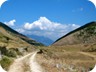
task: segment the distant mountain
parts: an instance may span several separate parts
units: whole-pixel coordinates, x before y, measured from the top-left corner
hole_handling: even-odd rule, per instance
[[[13,48],[20,48],[25,47],[23,48],[28,47],[33,47],[34,49],[34,46],[39,46],[44,45],[40,43],[27,37],[22,34],[21,34],[16,31],[12,29],[6,25],[0,22],[0,47]]]
[[[51,45],[54,41],[53,41],[47,37],[34,35],[25,35],[28,36],[30,38],[31,38],[37,41],[38,42],[39,42],[47,46]]]
[[[92,23],[84,24],[86,25],[79,27],[81,28],[78,28],[70,32],[57,40],[53,43],[54,46],[58,46],[71,45],[84,44],[91,45],[89,44],[94,44],[95,43],[96,45],[96,22],[90,22]]]

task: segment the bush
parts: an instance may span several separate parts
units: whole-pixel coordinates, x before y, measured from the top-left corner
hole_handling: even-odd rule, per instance
[[[6,70],[8,70],[9,66],[12,64],[13,60],[13,59],[6,56],[3,56],[1,61],[0,62],[1,66]]]
[[[7,54],[7,56],[12,57],[16,57],[17,55],[16,51],[12,50],[9,50]]]

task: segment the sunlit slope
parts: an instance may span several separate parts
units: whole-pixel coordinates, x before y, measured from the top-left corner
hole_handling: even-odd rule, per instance
[[[0,46],[3,47],[1,46],[8,48],[12,48],[25,47],[32,46],[30,47],[35,46],[39,46],[44,45],[31,39],[17,32],[6,25],[2,23],[0,23]]]
[[[54,45],[59,46],[68,45],[81,44],[85,44],[96,43],[96,22],[90,22],[92,23],[84,24],[86,25],[79,27],[81,28],[76,28],[78,29],[74,30],[67,34],[55,41],[53,45],[56,46]]]

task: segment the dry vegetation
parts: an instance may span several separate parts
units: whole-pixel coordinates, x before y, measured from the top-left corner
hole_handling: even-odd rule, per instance
[[[85,72],[89,72],[87,71],[90,70],[95,66],[96,60],[96,52],[82,52],[82,51],[81,47],[82,47],[84,46],[79,47],[81,46],[78,46],[78,44],[76,48],[76,45],[74,45],[72,46],[56,46],[44,47],[40,47],[38,48],[42,51],[40,55],[39,53],[37,57],[38,62],[42,65],[43,68],[49,72],[60,72],[58,71],[63,72],[83,72],[81,71]]]
[[[76,45],[73,45],[73,46],[68,46],[68,45],[67,46],[50,46],[50,47],[42,47],[40,46],[35,49],[35,50],[38,50],[39,48],[40,52],[38,52],[37,56],[36,56],[36,59],[38,63],[42,66],[43,69],[44,69],[44,72],[88,72],[88,70],[91,70],[94,66],[96,62],[96,52],[84,52],[82,51],[83,48],[81,50],[81,47],[83,47],[83,46],[80,47],[80,46],[77,45],[77,48]],[[7,55],[9,55],[9,56],[7,56],[7,59],[5,57],[6,65],[5,63],[4,60],[1,60],[1,63],[5,69],[8,69],[10,65],[11,62],[13,60],[13,57],[14,57],[14,60],[16,57],[15,57],[14,56],[12,57],[12,55],[14,55],[14,53],[16,53],[16,55],[19,55],[20,52],[18,50],[15,49],[10,49],[10,51],[7,54]],[[12,57],[12,60],[8,60],[11,59],[10,57]],[[32,52],[34,52],[34,50]],[[11,51],[11,53],[9,53]],[[12,52],[14,52],[13,54]],[[4,48],[3,49],[4,49]],[[15,52],[14,51],[15,51]],[[9,53],[9,54],[8,54]],[[5,54],[6,55],[6,54]],[[11,54],[11,55],[10,55]],[[27,67],[26,68],[27,68]]]

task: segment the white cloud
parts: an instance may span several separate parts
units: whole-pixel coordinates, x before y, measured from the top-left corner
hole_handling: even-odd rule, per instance
[[[40,17],[40,18],[32,23],[28,23],[28,22],[24,24],[23,28],[17,29],[15,29],[19,32],[26,34],[31,34],[29,35],[33,34],[41,36],[45,36],[51,38],[49,39],[55,40],[60,37],[64,35],[70,31],[79,27],[79,25],[73,24],[63,24],[55,22],[50,21],[50,20],[45,17]]]
[[[18,28],[20,29],[14,29],[17,31],[21,33],[24,33],[26,31],[22,28]]]
[[[8,0],[0,0],[0,9],[2,5],[2,4]]]
[[[8,22],[3,22],[7,25],[10,26],[14,26],[16,24],[13,24],[17,21],[14,19]]]
[[[35,21],[32,23],[25,23],[24,28],[24,29],[29,30],[34,30],[32,29],[41,30],[53,31],[62,29],[63,30],[68,27],[71,26],[74,28],[77,28],[79,26],[74,24],[70,24],[66,25],[68,24],[63,24],[55,22],[50,21],[50,20],[45,17],[41,17],[36,21]]]
[[[82,8],[75,9],[71,11],[73,12],[79,12],[84,10],[85,9],[81,7]]]
[[[45,17],[41,17],[36,21],[35,21],[32,23],[25,23],[24,28],[28,30],[34,29],[43,30],[53,30],[61,24],[52,22]]]
[[[83,11],[84,9],[85,8],[80,8],[80,11]]]

